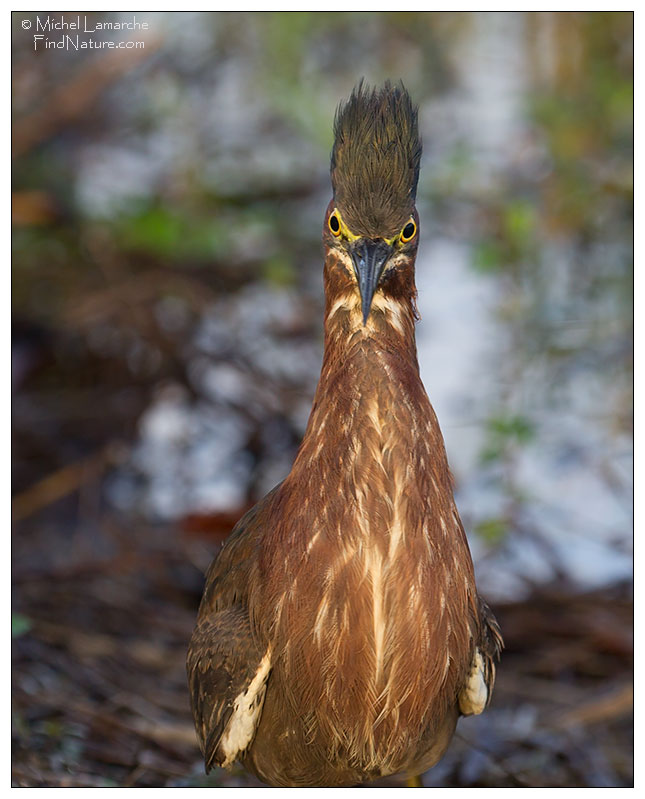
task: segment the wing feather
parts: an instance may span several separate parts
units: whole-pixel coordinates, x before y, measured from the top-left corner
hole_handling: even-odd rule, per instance
[[[263,535],[266,515],[277,487],[240,519],[207,571],[205,588],[196,625],[188,650],[187,669],[193,716],[207,771],[216,765],[228,766],[251,746],[260,717],[271,666],[269,645],[260,641],[251,626],[248,607],[249,594],[256,578],[258,545]]]
[[[496,669],[496,663],[499,659],[503,646],[503,641],[499,624],[489,607],[479,596],[477,604],[479,623],[479,634],[471,665],[466,681],[459,694],[459,708],[462,715],[470,715],[482,713],[490,702],[495,681]]]
[[[207,772],[215,765],[227,766],[243,754],[252,742],[262,709],[265,686],[270,667],[266,655],[253,640],[247,611],[243,606],[237,605],[200,619],[194,631],[188,650],[187,667],[193,717]]]

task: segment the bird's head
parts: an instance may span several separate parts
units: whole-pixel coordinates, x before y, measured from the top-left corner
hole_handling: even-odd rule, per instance
[[[381,89],[370,89],[361,81],[352,93],[348,101],[339,105],[334,124],[335,137],[331,159],[331,176],[333,195],[325,216],[323,236],[327,254],[334,253],[336,262],[349,274],[360,297],[363,325],[367,322],[375,295],[380,290],[385,290],[397,273],[409,272],[407,283],[413,286],[413,272],[419,234],[419,222],[415,202],[421,155],[421,144],[418,134],[417,111],[403,85],[393,86],[387,81]]]

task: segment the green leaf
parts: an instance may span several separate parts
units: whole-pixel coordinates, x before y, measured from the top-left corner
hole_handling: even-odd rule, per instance
[[[280,255],[276,255],[264,262],[263,269],[264,277],[269,283],[280,286],[288,286],[294,284],[295,275],[293,267],[289,260],[285,257]]]
[[[507,521],[502,518],[491,518],[482,521],[475,525],[474,532],[480,537],[490,544],[498,544],[506,537],[509,531]]]
[[[501,249],[498,243],[492,240],[482,242],[476,246],[473,256],[473,265],[478,271],[486,273],[499,272],[503,267],[503,261]]]
[[[507,208],[505,212],[504,225],[506,234],[510,242],[518,248],[526,244],[534,230],[536,225],[535,212],[534,208],[526,202],[515,202]]]
[[[123,245],[128,249],[145,253],[173,261],[182,261],[186,259],[209,261],[230,246],[229,236],[226,232],[225,224],[219,218],[203,215],[189,214],[185,209],[157,206],[151,206],[134,215],[121,217],[117,223],[117,233]]]
[[[526,417],[519,415],[505,417],[492,417],[488,422],[488,429],[492,436],[498,439],[506,440],[513,439],[520,443],[526,443],[532,440],[535,435],[535,430],[531,421]]]

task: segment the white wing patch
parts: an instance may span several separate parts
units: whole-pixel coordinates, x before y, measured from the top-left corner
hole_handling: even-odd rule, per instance
[[[247,749],[253,739],[263,706],[266,689],[266,683],[270,669],[270,650],[267,650],[253,679],[246,689],[235,698],[233,705],[233,712],[220,741],[219,747],[225,758],[222,762],[222,767],[228,767]]]
[[[476,649],[471,669],[465,685],[459,695],[459,709],[464,716],[481,714],[485,708],[488,698],[488,689],[485,679],[484,663],[480,651]]]

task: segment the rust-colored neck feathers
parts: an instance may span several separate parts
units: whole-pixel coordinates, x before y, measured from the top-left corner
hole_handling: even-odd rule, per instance
[[[350,264],[338,251],[331,249],[327,252],[324,273],[326,302],[324,355],[321,373],[306,434],[293,470],[310,469],[317,452],[330,459],[349,456],[360,443],[361,429],[370,430],[377,424],[381,437],[391,433],[393,440],[400,435],[399,426],[404,425],[403,439],[416,439],[418,424],[426,424],[429,404],[419,376],[415,342],[416,298],[412,263],[399,271],[392,269],[383,288],[375,295],[367,322],[363,323],[360,298]],[[406,460],[410,450],[404,450]]]

